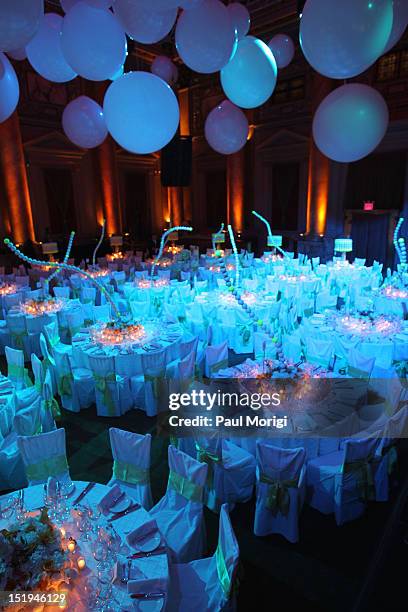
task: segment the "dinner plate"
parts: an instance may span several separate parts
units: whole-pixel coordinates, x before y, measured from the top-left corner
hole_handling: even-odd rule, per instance
[[[136,542],[132,544],[134,548],[138,551],[145,552],[151,552],[155,550],[159,546],[161,542],[161,534],[157,530],[154,534],[149,534],[146,538],[142,538]]]
[[[144,599],[134,600],[134,609],[145,612],[158,612],[163,609],[164,603],[164,596],[159,598],[151,599]]]
[[[111,513],[118,513],[122,512],[126,510],[131,506],[132,500],[125,495],[121,498],[120,498],[118,502],[109,509]]]

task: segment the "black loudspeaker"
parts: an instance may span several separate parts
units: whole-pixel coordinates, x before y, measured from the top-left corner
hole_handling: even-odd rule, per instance
[[[191,179],[192,155],[192,136],[175,136],[161,151],[161,182],[164,187],[185,187],[190,185]]]

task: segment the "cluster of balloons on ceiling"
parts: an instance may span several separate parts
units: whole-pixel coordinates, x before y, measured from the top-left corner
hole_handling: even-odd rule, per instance
[[[173,138],[179,126],[179,104],[172,87],[177,80],[177,67],[168,57],[160,56],[153,61],[151,72],[141,71],[124,72],[127,49],[127,37],[144,44],[156,43],[168,35],[175,24],[175,39],[178,56],[191,70],[206,74],[219,72],[221,85],[226,98],[209,113],[205,122],[205,136],[210,146],[219,153],[230,154],[240,150],[248,140],[249,126],[244,110],[259,107],[269,99],[276,86],[278,70],[286,67],[293,59],[295,47],[289,35],[277,34],[268,44],[249,34],[250,16],[246,7],[237,2],[226,5],[220,0],[60,0],[65,15],[44,12],[44,0],[0,0],[0,122],[6,120],[15,110],[19,97],[19,83],[12,65],[6,55],[17,60],[26,59],[43,78],[59,83],[69,82],[78,75],[92,81],[112,81],[106,91],[102,107],[88,96],[81,96],[68,103],[63,114],[63,129],[70,140],[81,147],[90,148],[100,145],[109,132],[120,146],[133,153],[146,154],[160,150]],[[307,61],[319,73],[332,79],[346,80],[361,74],[398,42],[408,23],[408,0],[306,0],[300,21],[299,34],[300,46]],[[331,159],[342,162],[351,162],[366,156],[379,144],[388,127],[388,108],[381,94],[370,86],[354,82],[336,87],[320,104],[313,119],[313,137],[318,148]]]

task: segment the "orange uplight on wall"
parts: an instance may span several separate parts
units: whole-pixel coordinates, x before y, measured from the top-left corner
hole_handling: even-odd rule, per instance
[[[329,168],[329,161],[316,147],[313,142],[310,149],[309,166],[308,187],[307,208],[307,233],[318,234],[324,234],[326,226],[329,186],[329,179],[330,175]]]

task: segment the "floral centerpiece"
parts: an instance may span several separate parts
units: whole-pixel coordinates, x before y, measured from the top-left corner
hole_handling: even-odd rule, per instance
[[[24,522],[12,524],[9,528],[0,531],[0,590],[7,591],[40,589],[45,590],[57,579],[63,579],[62,572],[69,565],[68,554],[62,547],[62,538],[60,530],[53,525],[48,517],[47,510],[43,509],[40,515],[27,518]]]
[[[108,346],[138,344],[144,343],[147,339],[147,334],[143,325],[139,324],[112,321],[102,325],[91,328],[91,335],[92,341],[96,344]]]
[[[0,295],[8,295],[13,294],[17,292],[17,288],[16,284],[12,283],[1,283],[0,286]]]
[[[50,297],[39,297],[41,298],[31,299],[24,302],[20,305],[20,310],[25,314],[35,316],[40,316],[44,314],[52,313],[56,312],[62,308],[63,304],[62,300]]]

